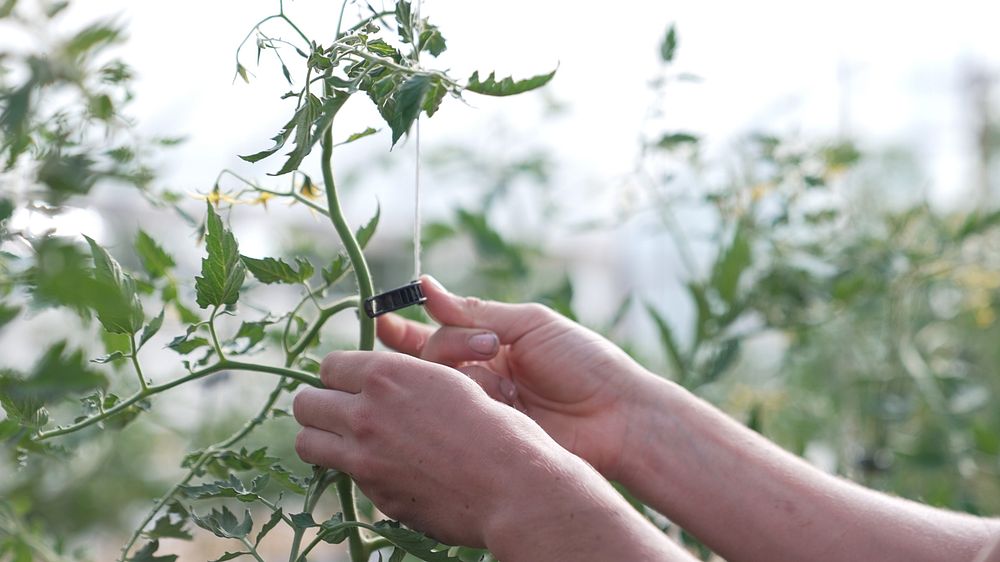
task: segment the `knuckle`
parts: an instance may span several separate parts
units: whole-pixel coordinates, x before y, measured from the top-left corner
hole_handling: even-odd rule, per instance
[[[539,303],[528,303],[523,305],[524,309],[525,315],[531,319],[542,320],[548,320],[554,313],[550,307]]]
[[[337,352],[331,352],[326,355],[321,362],[320,371],[320,376],[321,380],[325,386],[330,387],[335,370],[335,366],[337,361]]]
[[[349,427],[352,433],[359,442],[369,441],[376,433],[378,428],[375,417],[367,408],[360,408],[348,418]]]

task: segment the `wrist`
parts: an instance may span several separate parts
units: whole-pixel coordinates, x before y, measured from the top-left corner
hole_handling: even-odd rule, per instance
[[[603,477],[587,463],[554,443],[543,454],[524,460],[523,469],[518,471],[522,481],[507,480],[507,501],[498,506],[485,531],[484,544],[500,560],[506,561],[571,559],[576,560],[688,560],[673,543],[625,501]]]
[[[678,426],[681,418],[676,415],[690,399],[691,395],[682,387],[671,381],[656,375],[639,367],[643,371],[637,378],[637,383],[631,400],[625,407],[629,420],[627,433],[622,441],[617,471],[613,474],[607,474],[608,478],[620,483],[634,492],[656,472],[658,464],[657,453],[663,449],[663,435],[673,435],[684,430]]]

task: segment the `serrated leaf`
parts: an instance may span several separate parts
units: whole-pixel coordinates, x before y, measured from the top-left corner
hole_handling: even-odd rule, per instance
[[[396,546],[417,557],[428,562],[460,562],[460,559],[449,554],[449,547],[443,545],[421,533],[401,527],[397,521],[379,521],[373,525],[375,532],[388,540]]]
[[[675,55],[677,44],[676,26],[671,23],[663,40],[660,46],[660,55],[663,62],[672,62]]]
[[[179,518],[173,512],[169,512],[158,518],[153,528],[143,532],[144,535],[152,539],[171,538],[185,540],[190,540],[194,537],[185,528],[186,518]]]
[[[155,240],[142,230],[139,230],[136,240],[135,247],[144,268],[152,279],[158,279],[163,277],[176,265],[174,260]]]
[[[197,349],[209,346],[210,342],[206,338],[198,336],[192,338],[190,335],[182,335],[174,338],[171,342],[167,344],[167,347],[182,355],[188,354]]]
[[[401,0],[397,2],[395,10],[395,16],[398,31],[401,43],[411,43],[413,38],[413,33],[414,19],[412,14],[411,3],[405,0]]]
[[[185,485],[178,488],[185,497],[192,499],[225,498],[232,498],[247,503],[261,500],[260,494],[267,485],[270,478],[268,474],[261,474],[252,480],[248,487],[241,480],[234,475],[230,475],[229,479],[196,485]]]
[[[253,544],[258,545],[265,536],[282,521],[283,512],[280,506],[277,510],[273,511],[270,518],[261,529],[258,533]]]
[[[360,247],[363,249],[368,245],[376,230],[380,219],[380,205],[379,205],[374,216],[364,225],[359,228],[356,233],[356,238]]]
[[[436,57],[443,53],[448,48],[444,38],[437,27],[433,25],[425,24],[423,29],[420,34],[419,50],[429,52],[432,56]]]
[[[448,90],[440,79],[434,79],[431,84],[425,96],[423,110],[428,117],[432,117],[439,109],[444,97]]]
[[[207,208],[206,243],[207,255],[202,261],[201,276],[196,277],[196,301],[200,308],[230,306],[236,303],[245,277],[245,268],[239,254],[238,245],[232,233],[224,227],[221,219],[209,202]]]
[[[307,512],[303,512],[301,513],[291,514],[289,517],[293,525],[297,529],[307,529],[319,526],[319,525],[314,519],[312,514]]]
[[[363,131],[356,133],[352,134],[345,140],[334,146],[339,146],[348,144],[354,142],[358,140],[378,133],[381,130],[369,127]]]
[[[243,322],[234,337],[226,345],[230,352],[234,354],[244,354],[248,352],[264,339],[266,335],[266,327],[274,323],[270,320],[263,320],[252,322]]]
[[[321,274],[325,282],[330,285],[333,284],[345,275],[350,268],[350,262],[348,257],[341,253],[331,264],[330,266],[321,270]]]
[[[97,358],[91,359],[90,362],[100,364],[105,364],[109,363],[126,358],[127,357],[123,352],[119,351],[115,351],[115,352],[108,354],[102,356]]]
[[[549,73],[535,76],[524,80],[516,81],[511,77],[507,77],[497,82],[493,71],[485,81],[481,81],[477,70],[472,74],[466,86],[467,90],[483,95],[498,96],[507,96],[519,94],[539,88],[547,84],[556,75],[556,69]]]
[[[133,334],[141,328],[144,317],[141,303],[136,292],[135,283],[131,276],[123,272],[121,267],[107,251],[90,238],[85,236],[91,248],[95,271],[95,277],[99,284],[106,289],[103,298],[97,298],[93,304],[99,320],[107,331],[114,333]]]
[[[144,327],[138,346],[139,349],[148,342],[161,328],[164,319],[165,309],[161,309],[160,313]]]
[[[394,146],[404,134],[409,132],[412,124],[418,116],[423,107],[425,97],[431,86],[431,78],[425,75],[414,75],[404,82],[393,96],[394,100],[392,111],[386,119],[392,132],[392,145]]]
[[[127,562],[174,562],[179,558],[175,555],[156,556],[155,554],[159,547],[159,540],[152,540],[142,547],[133,557],[129,558]]]
[[[343,513],[337,513],[319,525],[321,528],[317,535],[322,540],[331,544],[338,544],[346,540],[348,533],[348,529],[342,525],[344,521]]]
[[[247,537],[252,530],[253,520],[249,510],[245,510],[244,518],[241,522],[235,514],[224,505],[220,511],[214,507],[209,515],[201,516],[191,513],[192,520],[200,527],[211,532],[221,538],[234,538],[238,539]]]
[[[302,161],[319,141],[337,113],[350,96],[337,91],[334,96],[322,101],[314,95],[309,95],[293,117],[273,139],[276,143],[270,148],[254,154],[239,157],[249,162],[256,162],[274,154],[279,150],[292,138],[295,148],[287,154],[288,158],[280,170],[272,175],[282,175],[298,169]]]
[[[314,268],[308,261],[301,258],[296,258],[296,262],[299,267],[298,271],[282,260],[268,257],[260,259],[245,256],[241,256],[243,263],[253,276],[259,281],[266,284],[282,283],[289,284],[296,284],[304,282],[314,274]]]

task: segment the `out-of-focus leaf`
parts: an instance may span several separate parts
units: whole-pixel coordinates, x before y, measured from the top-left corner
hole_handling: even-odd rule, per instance
[[[648,313],[656,325],[660,339],[669,360],[676,374],[679,383],[683,384],[687,374],[686,369],[686,363],[673,335],[673,331],[668,323],[652,305],[647,302],[646,307]]]
[[[10,418],[17,418],[18,423],[29,424],[44,404],[50,404],[70,395],[107,386],[107,381],[104,375],[89,368],[83,352],[79,350],[67,353],[67,346],[65,342],[55,344],[45,351],[28,376],[21,377],[10,371],[0,372],[0,395],[4,400],[4,408]]]
[[[732,241],[719,255],[714,265],[711,280],[711,285],[724,300],[731,306],[736,300],[739,283],[742,275],[751,264],[751,250],[746,231],[741,227],[735,230]]]
[[[249,503],[261,500],[261,493],[268,483],[270,478],[268,474],[261,474],[252,480],[248,487],[234,475],[230,475],[229,479],[196,485],[186,485],[180,487],[180,492],[186,497],[192,499],[225,498],[234,498],[242,502]]]
[[[356,238],[360,247],[363,249],[367,247],[377,228],[380,218],[380,206],[378,206],[374,215],[367,223],[357,229]]]
[[[129,558],[127,562],[175,562],[179,558],[175,555],[167,555],[159,556],[155,554],[159,547],[159,540],[155,539],[145,544],[133,557]]]
[[[92,303],[99,319],[106,330],[113,333],[133,334],[141,328],[144,319],[143,310],[136,291],[134,280],[127,274],[123,272],[120,266],[108,252],[89,237],[85,237],[90,245],[94,262],[96,280],[107,289],[105,296]]]
[[[145,269],[152,279],[159,279],[166,275],[176,265],[173,258],[163,250],[159,244],[143,230],[139,230],[135,245],[136,250]]]
[[[686,145],[695,145],[701,140],[698,136],[691,133],[682,132],[666,133],[656,142],[656,146],[663,149],[670,150]]]
[[[345,140],[335,145],[337,146],[345,145],[354,142],[358,140],[378,133],[379,129],[368,127],[363,131],[356,133],[352,134]]]
[[[676,52],[677,44],[676,26],[672,23],[668,29],[664,38],[660,46],[660,56],[662,61],[668,63],[673,61]]]

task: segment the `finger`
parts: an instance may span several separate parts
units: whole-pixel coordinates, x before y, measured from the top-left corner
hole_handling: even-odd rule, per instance
[[[396,314],[385,314],[377,318],[377,336],[384,345],[396,351],[419,357],[429,339],[436,329],[432,326],[408,320]]]
[[[470,361],[485,361],[494,358],[501,347],[497,334],[481,329],[444,326],[439,329],[430,336],[425,345],[421,354],[421,359],[451,366]]]
[[[501,376],[490,370],[478,365],[467,365],[458,368],[459,371],[463,373],[479,385],[492,398],[497,401],[505,403],[509,405],[513,405],[517,399],[517,393],[516,388],[512,382],[507,378]]]
[[[311,427],[344,436],[349,434],[347,417],[355,405],[356,396],[342,391],[307,388],[300,391],[293,400],[293,416],[300,425]]]
[[[430,275],[422,276],[424,293],[427,298],[426,307],[428,313],[443,325],[447,325],[487,329],[497,334],[502,344],[512,344],[529,332],[551,321],[554,317],[546,307],[538,304],[510,304],[484,300],[473,297],[461,297],[451,294]]]
[[[358,352],[332,352],[326,355],[321,363],[320,374],[321,381],[328,389],[344,391],[354,394],[360,393],[363,385],[365,363],[362,357],[354,355]]]
[[[303,427],[296,437],[295,446],[296,452],[302,460],[308,463],[335,469],[350,473],[355,467],[354,460],[355,456],[353,451],[357,448],[349,446],[348,440],[339,435],[311,427]]]

